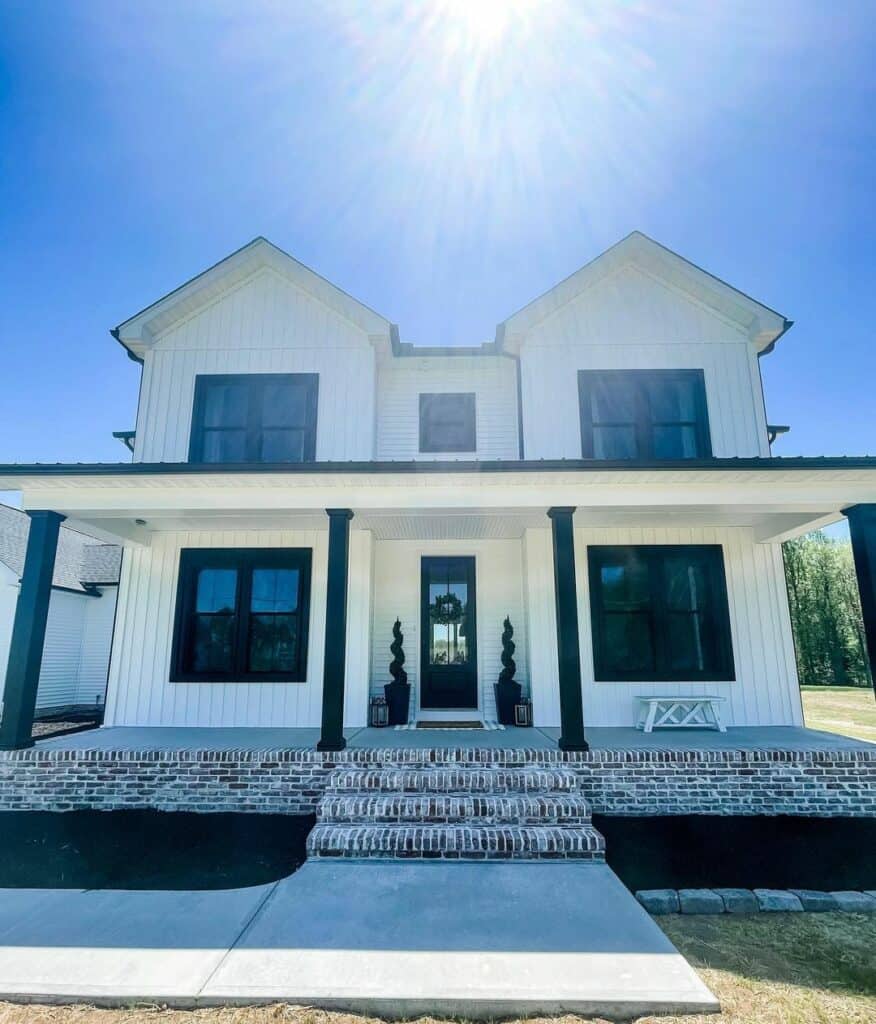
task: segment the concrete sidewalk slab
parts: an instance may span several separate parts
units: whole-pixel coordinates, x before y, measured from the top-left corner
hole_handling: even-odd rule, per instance
[[[212,1003],[284,1000],[395,1017],[425,1013],[484,1019],[495,1016],[571,1012],[621,1017],[657,1012],[707,1012],[719,1009],[716,999],[610,869],[603,865],[564,863],[462,863],[311,862],[279,884],[247,932],[205,985],[199,1001]]]
[[[657,1012],[706,1012],[719,1009],[716,1000],[616,876],[604,865],[550,862],[436,863],[328,861],[306,863],[297,873],[271,885],[220,891],[0,890],[0,999],[116,1005],[142,1000],[184,1006],[285,1001],[399,1017],[428,1013],[471,1018],[570,1012],[621,1018]]]
[[[0,890],[0,999],[25,1000],[123,1002],[133,999],[163,999],[180,1005],[193,1004],[205,983],[277,883],[252,888],[220,891]]]

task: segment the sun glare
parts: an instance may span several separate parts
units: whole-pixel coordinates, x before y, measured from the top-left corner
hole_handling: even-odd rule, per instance
[[[447,21],[449,30],[463,36],[463,42],[477,48],[486,48],[498,43],[508,31],[526,24],[543,4],[543,0],[439,0],[436,6],[437,14]]]

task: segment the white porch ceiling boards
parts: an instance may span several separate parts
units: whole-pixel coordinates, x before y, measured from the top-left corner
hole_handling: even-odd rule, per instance
[[[767,467],[714,467],[625,469],[510,467],[499,471],[494,464],[466,468],[418,466],[416,472],[386,468],[326,466],[288,471],[199,471],[172,465],[133,473],[130,467],[32,467],[33,471],[0,472],[0,488],[21,489],[24,509],[54,509],[96,536],[147,544],[149,529],[215,527],[217,518],[235,519],[240,527],[270,529],[302,516],[302,529],[321,523],[325,508],[349,507],[357,514],[356,527],[368,526],[381,536],[405,538],[429,531],[429,536],[518,536],[526,526],[544,525],[544,512],[550,506],[576,506],[578,525],[645,525],[668,520],[677,525],[749,526],[761,542],[779,541],[840,518],[843,507],[876,501],[876,468],[812,464],[775,465]]]

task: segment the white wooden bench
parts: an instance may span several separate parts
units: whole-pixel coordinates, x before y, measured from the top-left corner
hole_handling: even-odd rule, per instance
[[[637,727],[648,734],[656,728],[706,728],[715,729],[722,733],[727,731],[720,718],[720,706],[727,700],[722,697],[701,695],[684,697],[648,696],[640,696],[636,698],[641,704]]]

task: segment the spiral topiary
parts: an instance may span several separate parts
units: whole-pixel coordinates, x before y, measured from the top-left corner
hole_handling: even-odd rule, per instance
[[[404,637],[402,633],[400,620],[397,618],[393,626],[392,631],[394,639],[390,646],[390,650],[393,655],[393,660],[389,666],[389,671],[393,678],[394,682],[402,684],[407,684],[407,674],[403,667],[405,660],[405,655],[403,649],[403,643]]]
[[[513,657],[516,646],[512,639],[514,631],[510,621],[510,617],[506,616],[503,625],[504,629],[501,637],[502,647],[501,660],[503,667],[498,679],[499,683],[509,683],[514,681],[513,678],[516,671],[516,664]]]

